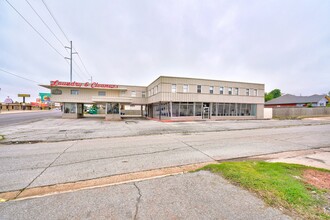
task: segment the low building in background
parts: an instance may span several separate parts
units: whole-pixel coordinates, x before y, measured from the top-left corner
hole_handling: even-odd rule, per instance
[[[30,105],[32,104],[26,103],[0,103],[0,110],[3,111],[16,111],[27,110],[31,110],[34,108]]]
[[[102,84],[94,82],[90,83],[51,81],[50,85],[40,85],[51,90],[52,101],[61,103],[63,107],[63,118],[79,118],[84,116],[84,104],[99,105],[107,120],[119,120],[127,114],[133,107],[136,115],[136,109],[140,108],[140,115],[161,120],[192,120],[211,119],[215,120],[220,119],[263,119],[264,109],[264,84],[226,81],[191,78],[161,76],[147,86],[134,86],[122,85]]]
[[[296,96],[288,94],[279,97],[271,100],[265,103],[265,107],[268,108],[290,107],[306,107],[310,105],[312,107],[323,107],[327,105],[328,101],[327,97],[326,95],[322,95],[302,96]]]

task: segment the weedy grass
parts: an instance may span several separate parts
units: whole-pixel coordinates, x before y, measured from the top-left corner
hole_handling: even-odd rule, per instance
[[[303,172],[307,169],[315,169],[326,172],[330,172],[327,170],[314,168],[296,164],[276,163],[272,163],[260,161],[245,161],[241,162],[225,162],[218,164],[214,164],[208,165],[200,170],[208,170],[214,173],[220,173],[223,177],[240,186],[254,192],[263,198],[265,202],[271,206],[284,208],[297,215],[306,219],[330,219],[330,215],[324,212],[323,207],[326,201],[323,195],[326,193],[326,190],[319,189],[313,186],[308,184],[303,181]]]

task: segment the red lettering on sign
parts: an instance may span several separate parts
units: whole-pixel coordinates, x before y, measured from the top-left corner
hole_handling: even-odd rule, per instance
[[[104,84],[100,84],[96,82],[90,83],[88,82],[82,83],[74,81],[75,82],[62,82],[58,80],[54,80],[56,81],[51,81],[50,84],[51,87],[79,87],[102,88],[118,88],[118,85]]]

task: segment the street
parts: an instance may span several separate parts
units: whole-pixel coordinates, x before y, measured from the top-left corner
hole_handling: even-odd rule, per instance
[[[57,110],[46,110],[42,111],[33,112],[19,113],[7,113],[3,111],[0,115],[0,128],[2,127],[6,127],[12,125],[22,124],[41,120],[45,119],[56,118],[60,118],[61,116],[61,112]]]
[[[66,120],[65,119],[50,119],[51,124],[62,124],[58,128],[46,125],[42,126],[44,121],[35,122],[18,126],[8,126],[7,132],[2,132],[6,139],[0,143],[0,180],[0,198],[14,200],[0,204],[0,215],[7,219],[34,219],[89,218],[147,219],[190,218],[198,219],[203,218],[242,219],[247,216],[256,219],[285,219],[290,218],[277,210],[266,208],[264,204],[253,195],[233,186],[218,176],[205,172],[199,172],[192,174],[184,174],[208,163],[216,163],[220,161],[290,151],[299,151],[311,149],[324,149],[329,152],[329,141],[330,121],[233,121],[174,123],[166,123],[143,120],[134,120],[108,123],[97,119]],[[242,211],[241,215],[237,214],[236,208]],[[236,202],[245,200],[242,205]],[[188,168],[192,164],[194,169]],[[68,142],[66,138],[73,139]]]

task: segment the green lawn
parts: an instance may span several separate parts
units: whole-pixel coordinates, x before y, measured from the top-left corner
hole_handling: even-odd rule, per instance
[[[282,207],[294,214],[307,219],[330,219],[330,215],[323,212],[323,205],[326,201],[323,195],[327,192],[305,183],[302,179],[302,174],[305,169],[317,169],[296,164],[276,163],[271,163],[259,161],[244,161],[242,162],[227,162],[209,165],[201,169],[208,170],[215,173],[219,173],[228,180],[256,193],[263,198],[266,203],[274,207]],[[321,170],[325,172],[330,172],[326,170]]]

